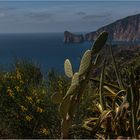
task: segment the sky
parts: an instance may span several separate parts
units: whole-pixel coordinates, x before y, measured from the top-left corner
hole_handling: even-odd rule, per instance
[[[14,1],[11,0],[5,1],[0,0],[0,33],[36,33],[59,32],[63,32],[66,30],[68,30],[72,32],[87,32],[94,31],[103,26],[111,23],[121,18],[131,15],[139,14],[140,10],[139,5],[140,5],[140,1],[130,1],[132,2],[124,1],[89,1],[65,1],[67,0],[63,1],[58,0],[47,2],[49,1],[20,1],[22,0]]]

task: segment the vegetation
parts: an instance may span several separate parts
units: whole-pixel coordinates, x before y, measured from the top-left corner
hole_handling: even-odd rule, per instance
[[[140,130],[140,121],[139,117],[140,113],[140,66],[139,62],[140,58],[140,51],[139,47],[121,49],[116,53],[114,53],[115,48],[113,48],[109,45],[105,45],[108,36],[107,32],[103,32],[97,39],[90,50],[87,50],[82,57],[78,72],[74,73],[70,61],[67,59],[64,64],[65,68],[65,73],[67,77],[52,70],[46,75],[44,75],[38,65],[31,62],[19,61],[15,62],[14,67],[8,71],[0,71],[0,96],[1,94],[0,103],[0,138],[95,138],[106,139],[122,137],[139,138]],[[71,80],[67,79],[71,77]]]

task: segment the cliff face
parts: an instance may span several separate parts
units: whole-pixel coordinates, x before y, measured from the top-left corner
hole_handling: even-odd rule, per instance
[[[115,22],[106,26],[99,28],[97,31],[88,33],[85,36],[85,40],[86,40],[90,41],[95,40],[96,37],[103,31],[107,31],[109,34],[109,38],[110,40],[119,41],[140,41],[140,14],[135,15],[131,16],[118,20]]]
[[[64,34],[64,42],[67,43],[79,43],[83,41],[84,41],[84,39],[83,35],[76,35],[71,33],[67,31],[65,31]]]

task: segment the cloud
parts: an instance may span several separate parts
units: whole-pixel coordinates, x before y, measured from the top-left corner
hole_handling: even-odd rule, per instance
[[[83,19],[87,19],[86,20],[90,19],[94,19],[97,18],[95,19],[102,18],[104,17],[104,15],[88,15],[81,18]]]
[[[0,13],[0,17],[4,17],[5,15],[5,13]]]
[[[34,20],[40,21],[44,21],[49,20],[53,17],[53,14],[52,13],[44,12],[31,12],[27,13],[23,16],[30,18]]]
[[[97,20],[106,19],[111,17],[111,14],[106,14],[108,13],[104,14],[105,13],[96,15],[95,14],[91,15],[87,15],[82,17],[83,20],[95,20],[93,21]]]
[[[81,11],[79,12],[77,12],[76,15],[86,15],[86,13]]]

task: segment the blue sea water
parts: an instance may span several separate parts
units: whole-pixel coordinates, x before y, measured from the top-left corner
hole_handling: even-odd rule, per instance
[[[64,71],[63,67],[65,59],[69,58],[71,61],[75,70],[77,70],[79,66],[80,60],[81,57],[86,49],[90,48],[92,44],[91,42],[87,42],[75,44],[65,44],[63,41],[63,33],[44,33],[40,34],[1,34],[0,37],[0,64],[8,67],[9,65],[13,63],[15,58],[18,59],[25,59],[30,60],[40,65],[41,65],[42,70],[46,72],[50,69],[52,68],[58,71],[63,73]]]

